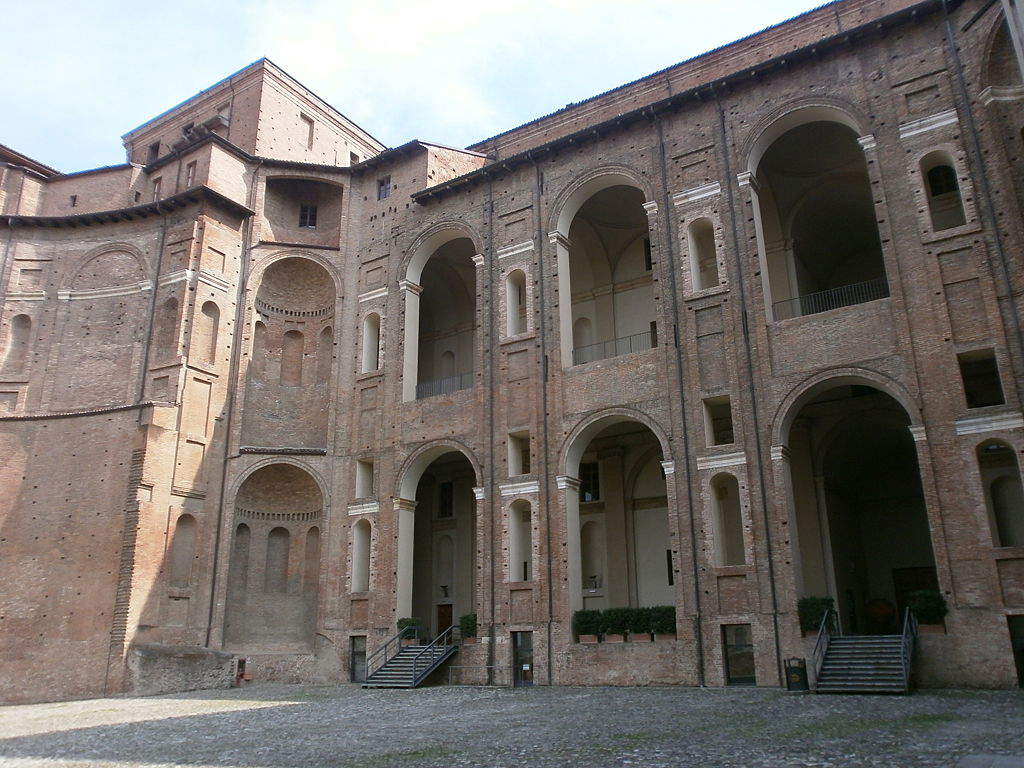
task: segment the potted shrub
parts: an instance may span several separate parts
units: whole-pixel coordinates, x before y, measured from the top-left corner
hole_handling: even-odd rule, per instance
[[[657,641],[675,640],[676,634],[676,611],[675,606],[656,606],[648,609],[650,618],[650,629]]]
[[[459,628],[463,643],[470,644],[477,642],[477,615],[474,613],[459,616]]]
[[[652,641],[650,628],[651,624],[650,609],[646,608],[635,608],[630,610],[628,626],[629,636],[629,642],[644,643],[649,643]]]
[[[944,619],[948,612],[948,607],[942,594],[936,590],[919,590],[909,593],[908,598],[908,605],[918,622],[920,632],[929,633],[940,633],[945,632]]]
[[[826,612],[834,608],[834,600],[830,597],[819,597],[812,596],[801,598],[798,602],[798,615],[801,632],[805,635],[818,632],[822,620]]]
[[[601,630],[601,612],[594,610],[578,610],[573,615],[572,624],[573,632],[577,636],[580,643],[591,644],[596,644]]]
[[[397,629],[401,631],[411,627],[415,629],[412,633],[402,638],[400,642],[402,646],[419,645],[420,637],[422,631],[421,627],[421,623],[418,618],[410,617],[406,618],[400,618],[397,623]]]
[[[630,609],[626,608],[609,608],[601,612],[601,629],[606,643],[620,643],[625,641],[625,637],[629,627],[630,615]]]

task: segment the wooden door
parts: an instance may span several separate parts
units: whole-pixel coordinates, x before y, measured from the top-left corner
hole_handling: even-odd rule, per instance
[[[439,604],[437,607],[437,614],[436,633],[440,634],[453,625],[453,608],[452,604]]]

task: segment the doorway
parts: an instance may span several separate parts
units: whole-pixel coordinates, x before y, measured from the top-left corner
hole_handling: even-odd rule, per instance
[[[1024,689],[1024,615],[1007,616],[1011,642],[1016,668],[1019,686]]]
[[[513,662],[513,686],[518,687],[533,686],[534,676],[533,647],[532,637],[533,633],[528,631],[512,632]]]
[[[738,625],[722,625],[722,632],[726,685],[756,685],[756,679],[751,627],[748,623]]]
[[[350,682],[359,683],[365,682],[366,676],[366,636],[352,636],[350,639]]]
[[[443,632],[453,625],[453,606],[450,602],[445,604],[438,604],[436,607],[436,617],[437,621],[436,626],[436,633],[439,634]]]

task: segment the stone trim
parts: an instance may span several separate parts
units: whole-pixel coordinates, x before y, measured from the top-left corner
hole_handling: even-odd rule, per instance
[[[379,502],[374,500],[366,502],[350,504],[347,509],[347,514],[351,516],[354,515],[377,514],[379,510]]]
[[[533,493],[539,493],[539,481],[534,480],[525,482],[509,483],[498,486],[502,497]]]
[[[397,510],[415,511],[418,503],[414,500],[410,500],[399,497],[392,497],[392,506]]]
[[[565,475],[560,475],[556,477],[556,485],[559,490],[564,490],[569,489],[577,491],[579,490],[581,484],[579,479],[577,478]]]
[[[86,290],[58,290],[58,300],[89,300],[130,295],[152,290],[153,285],[149,280],[130,285]]]
[[[183,269],[174,272],[168,273],[158,279],[158,287],[164,287],[179,282],[190,282],[194,274],[192,270],[187,269]]]
[[[984,89],[978,98],[985,107],[994,102],[1006,102],[1024,100],[1024,85],[1012,85],[1010,86],[990,86]]]
[[[721,184],[717,181],[712,183],[692,188],[673,194],[672,198],[673,202],[676,206],[714,196],[721,194]]]
[[[1018,429],[1024,427],[1024,415],[1020,411],[1016,412],[959,419],[955,423],[956,435],[962,435],[979,434],[988,432]]]
[[[864,152],[875,150],[877,146],[876,138],[871,134],[867,134],[856,139]]]
[[[17,291],[9,292],[6,296],[6,301],[45,301],[46,295],[44,290],[37,290],[35,291]]]
[[[247,446],[246,446],[239,446],[239,454],[260,454],[283,455],[318,455],[323,456],[327,454],[327,449],[292,447]]]
[[[661,464],[663,471],[666,476],[669,475],[674,474],[675,470],[675,461],[662,461]]]
[[[531,239],[514,245],[503,247],[494,253],[499,260],[507,257],[534,250],[535,246],[535,240]]]
[[[399,288],[404,292],[411,293],[418,296],[422,293],[423,287],[406,279],[399,280]]]
[[[908,428],[915,442],[927,442],[927,437],[926,430],[923,425],[910,425]]]
[[[479,501],[483,500],[485,496],[485,488],[481,487],[473,487],[473,491],[475,499]]]
[[[749,187],[756,191],[759,187],[755,176],[749,171],[743,171],[737,174],[737,182],[740,188]]]
[[[557,230],[548,233],[548,238],[550,243],[556,245],[561,245],[567,249],[571,247],[571,242],[567,237]]]
[[[955,109],[950,109],[934,115],[904,123],[899,126],[899,135],[901,140],[916,136],[941,127],[958,123],[958,116]]]
[[[358,302],[363,302],[386,296],[388,292],[386,285],[381,287],[358,295]],[[404,289],[401,282],[407,282],[402,280],[399,284]]]
[[[658,205],[656,201],[647,201],[642,204],[642,206],[648,215],[657,215],[658,211]]]
[[[232,287],[230,283],[226,280],[201,269],[198,273],[197,282],[206,284],[224,291],[229,291]]]
[[[697,457],[696,462],[698,470],[722,468],[743,465],[747,463],[745,452],[740,451],[732,453],[717,455]]]
[[[787,445],[776,445],[770,447],[770,456],[772,460],[784,460],[788,462],[790,459],[790,451]]]

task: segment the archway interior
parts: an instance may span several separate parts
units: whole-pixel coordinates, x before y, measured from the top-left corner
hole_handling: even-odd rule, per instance
[[[474,612],[476,603],[476,501],[473,491],[476,481],[474,468],[462,453],[453,450],[433,460],[423,473],[416,488],[412,580],[412,616],[420,620],[424,629],[435,635],[457,622],[460,616]]]
[[[648,224],[642,191],[633,186],[615,185],[596,192],[580,207],[569,228],[569,262],[571,291],[573,362],[579,364],[648,349],[656,344],[651,255]]]
[[[316,622],[323,498],[318,485],[310,474],[291,464],[278,463],[261,467],[240,485],[235,501],[233,542],[230,556],[225,624],[225,647],[253,652],[308,652],[312,650]]]
[[[476,269],[472,259],[476,251],[470,238],[461,237],[452,240],[439,247],[427,261],[420,278],[422,289],[419,304],[420,311],[417,377],[417,397],[427,397],[468,388],[472,385],[476,311]]]
[[[307,258],[289,257],[275,262],[267,268],[260,282],[254,302],[255,315],[242,424],[242,443],[248,445],[283,447],[320,448],[326,446],[328,415],[328,387],[334,352],[333,331],[336,291],[333,279],[322,266]]]
[[[938,588],[928,520],[915,449],[906,412],[893,398],[871,387],[855,384],[829,388],[805,404],[794,419],[789,435],[790,461],[802,570],[803,596],[833,596],[845,630],[854,633],[895,633],[910,591]]]
[[[797,317],[888,296],[883,257],[866,161],[853,129],[836,122],[814,121],[791,128],[776,139],[763,155],[757,169],[757,195],[774,319]]]
[[[579,491],[570,486],[566,489],[567,519],[569,528],[578,539],[578,546],[570,546],[573,609],[601,609],[611,607],[640,607],[675,604],[675,577],[669,528],[667,495],[660,442],[646,426],[632,420],[620,420],[602,427],[594,434],[581,433],[579,451],[571,451],[569,471],[578,473]]]

